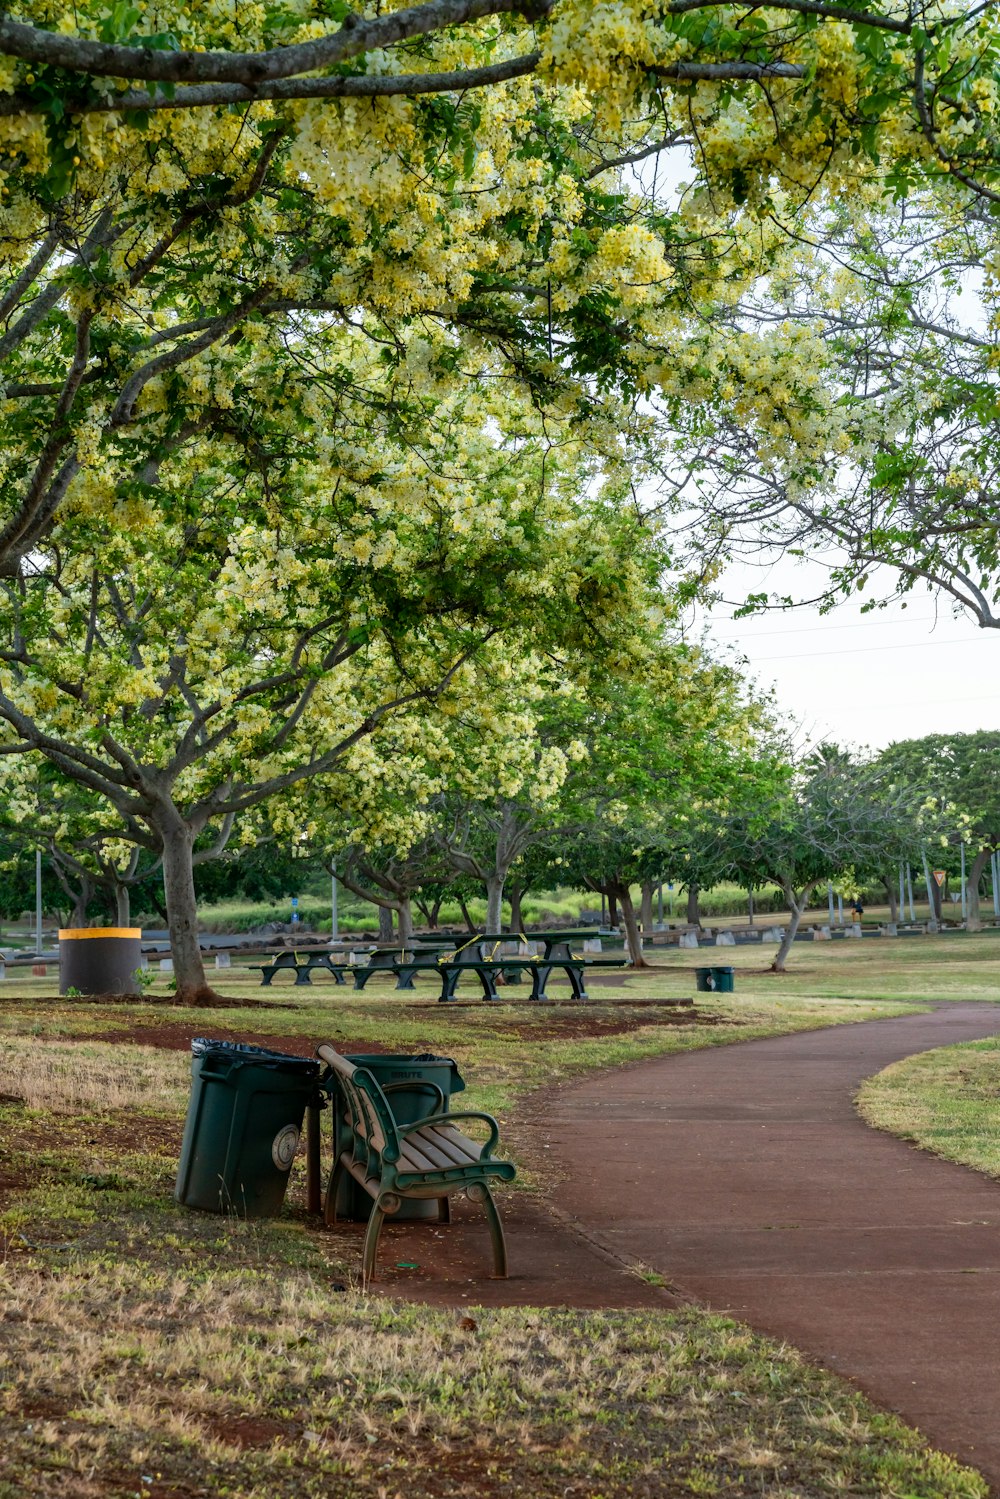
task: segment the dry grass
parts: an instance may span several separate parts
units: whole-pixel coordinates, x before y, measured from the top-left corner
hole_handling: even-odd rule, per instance
[[[0,1401],[8,1433],[3,1498],[50,1495],[56,1468],[62,1494],[84,1494],[95,1474],[117,1474],[121,1485],[104,1492],[225,1495],[249,1499],[463,1495],[626,1496],[728,1495],[799,1499],[805,1495],[920,1495],[922,1499],[985,1499],[985,1486],[845,1385],[727,1319],[697,1313],[589,1314],[513,1309],[475,1312],[475,1330],[465,1330],[457,1313],[369,1301],[357,1293],[336,1294],[315,1266],[279,1266],[275,1233],[187,1219],[156,1253],[113,1264],[96,1255],[78,1257],[57,1277],[27,1266],[0,1271],[0,1315],[7,1363]]]
[[[0,1095],[24,1101],[29,1107],[67,1114],[133,1108],[173,1112],[185,1108],[190,1081],[190,1061],[186,1056],[149,1047],[132,1046],[124,1047],[112,1043],[0,1039]]]

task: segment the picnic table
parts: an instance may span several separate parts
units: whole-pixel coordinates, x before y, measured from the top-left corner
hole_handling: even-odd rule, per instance
[[[276,974],[285,971],[293,972],[296,986],[311,985],[311,976],[314,971],[321,969],[331,974],[336,984],[345,984],[345,973],[350,972],[348,964],[333,962],[334,953],[326,949],[305,949],[303,962],[299,963],[299,952],[294,949],[284,949],[279,952],[265,955],[268,960],[263,964],[250,964],[247,968],[261,972],[263,986],[270,986]]]
[[[346,965],[344,970],[353,973],[355,990],[363,990],[374,973],[387,971],[395,973],[397,977],[396,990],[413,990],[413,974],[423,969],[435,970],[438,966],[434,953],[439,952],[449,952],[454,950],[454,943],[446,940],[422,941],[419,951],[414,943],[380,946],[370,952],[367,963]]]
[[[435,962],[411,965],[410,973],[436,969],[441,975],[440,1002],[454,1001],[457,997],[457,984],[463,973],[474,972],[481,983],[485,1002],[500,1002],[495,983],[500,974],[509,982],[519,982],[522,971],[527,969],[531,977],[530,1002],[547,1002],[547,982],[555,969],[564,972],[569,980],[573,999],[587,1000],[585,976],[588,967],[628,967],[627,959],[606,959],[578,956],[571,951],[573,943],[597,937],[597,929],[589,930],[531,933],[527,939],[543,943],[542,955],[531,957],[496,956],[500,945],[515,940],[509,933],[477,933],[456,950],[453,959],[438,958]]]

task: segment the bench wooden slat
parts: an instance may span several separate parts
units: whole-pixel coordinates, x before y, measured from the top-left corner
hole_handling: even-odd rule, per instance
[[[465,1142],[469,1148],[456,1147],[453,1143],[449,1149],[437,1138],[434,1129],[415,1131],[406,1137],[400,1160],[401,1169],[427,1170],[427,1166],[421,1164],[411,1168],[408,1163],[410,1159],[420,1158],[429,1162],[432,1169],[438,1170],[442,1169],[449,1170],[457,1166],[464,1167],[475,1163],[479,1158],[478,1153],[473,1154],[474,1142]]]
[[[433,1155],[424,1151],[419,1145],[408,1141],[402,1145],[397,1169],[404,1173],[429,1174],[454,1166],[454,1162],[439,1158],[435,1159]]]
[[[422,1149],[436,1149],[449,1165],[457,1164],[464,1165],[480,1160],[481,1146],[454,1128],[439,1126],[432,1126],[415,1132],[407,1137],[408,1142],[419,1139]]]

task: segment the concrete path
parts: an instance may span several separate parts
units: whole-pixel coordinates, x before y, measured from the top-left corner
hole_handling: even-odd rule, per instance
[[[855,1381],[872,1397],[924,1431],[936,1446],[981,1469],[1000,1493],[1000,1185],[864,1126],[852,1106],[858,1083],[895,1060],[926,1049],[995,1034],[1000,1028],[1000,1006],[969,1004],[944,1006],[931,1014],[851,1025],[656,1060],[561,1090],[537,1127],[562,1180],[555,1203],[603,1248],[654,1267],[675,1287],[780,1339]]]

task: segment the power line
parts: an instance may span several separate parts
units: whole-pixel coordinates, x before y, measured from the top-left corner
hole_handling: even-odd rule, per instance
[[[825,633],[834,631],[853,630],[865,628],[868,621],[860,621],[854,624],[804,627],[794,627],[790,629],[755,632],[754,638],[765,638],[772,636],[798,635],[804,633]],[[879,627],[884,628],[891,626],[899,627],[916,623],[940,623],[932,616],[898,620],[878,621]],[[740,623],[740,621],[727,617],[723,623]],[[710,627],[713,622],[707,621]],[[732,643],[727,640],[721,643]]]
[[[844,649],[828,651],[811,651],[768,657],[753,657],[752,665],[767,662],[793,660],[809,660],[833,656],[844,656],[852,654],[871,654],[877,652],[909,650],[925,650],[929,648],[949,647],[953,649],[967,647],[968,641],[939,640],[935,641],[915,642]]]

